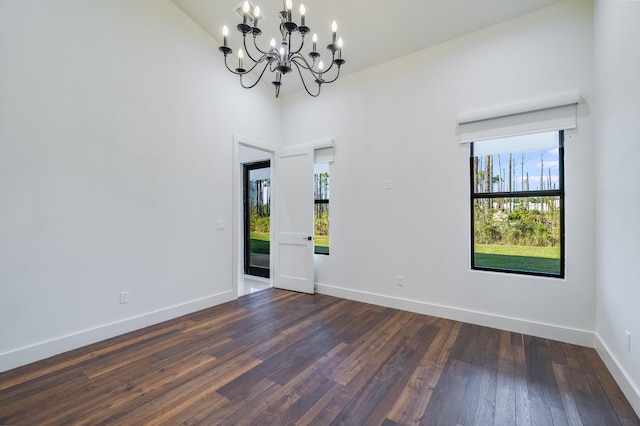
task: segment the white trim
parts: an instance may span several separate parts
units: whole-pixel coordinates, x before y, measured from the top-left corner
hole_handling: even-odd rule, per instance
[[[320,139],[313,141],[306,142],[295,144],[289,145],[282,147],[282,151],[297,150],[301,149],[310,148],[314,150],[318,149],[327,148],[336,148],[335,139],[331,138],[323,138],[325,139]]]
[[[531,99],[509,103],[477,110],[465,111],[459,113],[459,124],[464,124],[491,119],[535,111],[558,107],[568,105],[580,103],[580,91],[573,91],[539,97]]]
[[[530,321],[487,313],[434,304],[367,292],[358,291],[335,286],[317,283],[315,288],[318,293],[342,298],[367,303],[443,318],[470,323],[483,326],[535,336],[593,348],[594,344],[594,333],[589,331]]]
[[[243,135],[237,134],[233,134],[233,139],[234,145],[237,144],[243,145],[268,152],[276,152],[278,148],[274,145],[257,140]]]
[[[5,371],[91,344],[172,319],[236,299],[237,295],[230,289],[224,292],[169,307],[146,313],[133,317],[88,329],[42,342],[29,346],[5,352],[0,354],[0,372]]]
[[[334,163],[335,159],[335,147],[331,147],[315,148],[314,151],[314,164],[329,163]]]
[[[244,255],[241,241],[243,221],[241,217],[243,209],[242,205],[243,201],[241,194],[242,182],[242,168],[239,150],[241,145],[250,148],[265,151],[269,156],[271,164],[271,173],[272,185],[274,184],[275,156],[277,150],[276,146],[252,138],[237,134],[233,134],[233,157],[232,198],[233,207],[232,220],[232,288],[237,297],[240,291],[238,283],[240,276],[243,275],[243,265],[241,261]],[[274,256],[275,249],[274,232],[277,228],[277,224],[272,219],[271,224],[270,251],[270,274],[269,282],[271,288],[273,285],[273,267],[275,260]],[[272,186],[271,211],[271,218],[277,213],[277,185]]]
[[[595,333],[595,348],[609,371],[612,375],[638,416],[640,416],[640,389],[634,382],[603,340],[598,333]]]

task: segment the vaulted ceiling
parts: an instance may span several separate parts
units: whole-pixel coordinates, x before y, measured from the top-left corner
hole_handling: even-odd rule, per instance
[[[323,54],[324,48],[330,41],[332,20],[337,20],[339,36],[344,40],[343,56],[347,61],[342,71],[343,75],[382,63],[536,10],[558,3],[563,0],[398,0],[392,1],[376,0],[302,0],[306,8],[306,24],[319,36],[318,51]],[[223,25],[227,25],[230,31],[229,44],[235,51],[240,45],[241,35],[235,28],[240,19],[235,10],[242,5],[243,0],[171,0],[217,41],[221,42]],[[266,50],[272,37],[280,40],[277,29],[279,22],[278,12],[283,6],[283,0],[250,0],[252,4],[260,6],[261,14],[264,18],[260,23],[263,33],[258,39]],[[299,21],[299,11],[300,0],[295,0],[293,4],[294,21]]]

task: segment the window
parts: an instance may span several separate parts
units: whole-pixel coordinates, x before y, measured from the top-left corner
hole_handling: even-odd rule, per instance
[[[270,271],[270,227],[271,177],[270,160],[243,164],[243,174],[244,234],[244,274],[268,278]]]
[[[314,167],[314,249],[314,254],[329,254],[329,163],[316,163]]]
[[[564,201],[563,156],[564,130],[474,142],[470,144],[471,224],[471,269],[559,277],[564,278]]]

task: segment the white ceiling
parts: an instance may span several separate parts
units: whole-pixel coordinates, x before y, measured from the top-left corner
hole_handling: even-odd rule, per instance
[[[347,60],[342,69],[342,75],[382,63],[530,12],[558,3],[563,0],[398,0],[394,1],[374,0],[302,0],[306,9],[306,24],[319,36],[318,51],[327,57],[325,47],[330,42],[331,22],[336,19],[338,25],[338,35],[344,39],[343,58]],[[235,27],[241,20],[233,10],[242,5],[243,0],[171,0],[217,41],[221,42],[223,24],[229,27],[229,46],[236,51],[240,46],[241,36]],[[264,18],[259,24],[264,33],[258,39],[261,46],[266,50],[272,37],[279,41],[278,28],[279,20],[278,11],[282,9],[283,0],[250,0],[252,4],[258,5]],[[300,0],[293,0],[293,21],[299,22],[299,11]],[[290,90],[301,89],[300,82],[285,85]],[[220,57],[222,63],[222,53],[216,52]]]

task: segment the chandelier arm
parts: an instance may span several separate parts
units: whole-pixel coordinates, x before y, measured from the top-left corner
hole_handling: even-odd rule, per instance
[[[290,61],[297,66],[310,71],[315,78],[319,78],[320,73],[315,71],[309,66],[308,62],[303,56],[299,55]],[[337,66],[337,73],[335,77],[331,80],[323,80],[323,84],[329,84],[335,82],[339,78],[340,72],[341,67]],[[297,59],[301,59],[306,65],[299,63]],[[326,71],[323,71],[323,74],[325,74],[333,67],[329,67]]]
[[[332,83],[336,81],[340,75],[340,67],[337,67],[337,72],[336,77],[331,80],[322,82],[328,84]]]
[[[243,34],[243,44],[248,58],[257,65],[257,64],[263,62],[267,53],[263,52],[256,46],[256,49],[263,55],[258,60],[254,59],[249,50],[247,46],[246,39],[246,34]],[[255,43],[255,35],[254,37],[254,45]],[[253,67],[250,69],[253,70]]]
[[[303,86],[305,90],[310,96],[315,97],[319,96],[321,87],[321,84],[318,84],[318,92],[315,94],[311,93],[307,86],[301,71],[300,66],[297,62],[291,62],[295,65],[298,72],[300,76]]]
[[[243,83],[242,78],[242,76],[247,73],[241,74],[240,75],[240,82],[242,87],[246,89],[250,89],[256,86],[260,81],[266,70],[269,65],[269,62],[267,62],[264,67],[262,71],[256,81],[252,84],[247,86]],[[254,67],[252,69],[256,67],[254,65]]]
[[[292,55],[299,54],[302,50],[304,46],[305,36],[305,34],[301,34],[301,40],[300,45],[298,49],[294,51],[292,51]]]
[[[265,61],[261,61],[259,62],[255,62],[251,68],[243,73],[241,74],[247,74],[252,72],[256,67],[264,62]]]
[[[306,59],[301,55],[297,55],[296,57],[292,58],[291,62],[296,64],[296,65],[308,70],[312,73],[315,78],[319,78],[320,73],[316,71],[311,67]],[[338,70],[335,78],[331,79],[333,80],[325,81],[323,79],[323,83],[331,83],[335,82],[338,78],[340,74],[340,67],[338,66]],[[327,70],[323,70],[322,73],[326,75],[333,67],[333,63]],[[303,64],[297,61],[301,60],[305,63]]]
[[[307,69],[312,72],[317,76],[319,75],[319,72],[313,70],[313,66],[309,63],[303,55],[299,54],[292,56],[291,62],[295,62],[303,68]],[[331,65],[325,70],[323,70],[323,73],[328,73],[333,67],[336,61],[332,60]],[[302,60],[305,63],[303,64],[299,62],[298,63],[298,59]],[[314,58],[314,62],[315,64],[315,60]]]
[[[232,73],[237,75],[241,75],[243,73],[240,73],[229,67],[228,63],[227,62],[227,55],[225,55],[224,58],[224,63],[227,69]]]
[[[316,78],[319,74],[319,73],[313,70],[313,69],[305,59],[300,55],[291,58],[291,62],[296,64],[300,67],[313,73]],[[302,60],[302,62],[299,61]]]
[[[262,51],[257,44],[257,36],[255,33],[253,36],[253,42],[255,49],[261,53],[261,54],[266,55],[270,52],[266,51]]]
[[[329,72],[333,67],[335,63],[335,52],[332,56],[331,64],[330,65],[325,71],[325,72]]]
[[[232,73],[236,75],[240,75],[241,76],[249,73],[253,71],[262,61],[260,62],[255,62],[252,67],[248,70],[246,70],[243,72],[239,72],[229,67],[228,63],[227,62],[227,55],[225,55],[225,57],[224,62],[227,69]],[[265,63],[265,69],[269,64],[273,61],[267,61],[266,65]],[[264,72],[264,68],[262,72],[261,71],[260,78]],[[252,86],[251,87],[255,86],[255,84]]]

